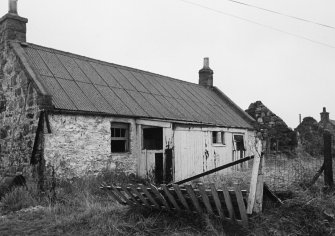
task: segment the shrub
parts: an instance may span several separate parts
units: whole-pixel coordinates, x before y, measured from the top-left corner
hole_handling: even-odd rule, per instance
[[[6,193],[1,200],[0,205],[1,209],[6,212],[11,211],[17,211],[21,209],[26,208],[31,206],[35,206],[37,203],[36,197],[35,199],[32,194],[27,188],[23,187],[16,187],[11,190],[11,191]]]

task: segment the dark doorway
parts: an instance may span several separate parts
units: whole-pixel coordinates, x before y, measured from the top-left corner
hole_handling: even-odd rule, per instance
[[[163,182],[163,178],[164,180],[163,175],[164,177],[163,170],[163,153],[156,153],[155,156],[155,183],[158,184],[162,184]]]
[[[173,181],[173,165],[172,161],[173,157],[172,149],[166,149],[165,152],[166,161],[165,170],[165,183],[169,183]]]

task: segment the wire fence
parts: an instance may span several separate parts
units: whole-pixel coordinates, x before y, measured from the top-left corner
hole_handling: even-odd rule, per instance
[[[266,183],[273,191],[277,192],[286,191],[290,189],[295,186],[304,185],[308,184],[312,179],[316,173],[321,167],[323,163],[323,157],[302,156],[298,155],[293,157],[286,155],[282,153],[272,154],[266,155],[265,160],[263,171],[264,175],[264,179]]]
[[[285,192],[298,186],[306,186],[313,178],[322,165],[324,160],[322,156],[318,157],[314,157],[307,155],[295,154],[297,155],[288,155],[284,153],[278,152],[276,153],[268,154],[264,156],[263,168],[262,171],[264,175],[264,180],[271,190],[277,192]],[[229,171],[221,172],[201,178],[200,181],[206,183],[215,183],[216,187],[220,188],[220,185],[233,186],[236,184],[240,185],[241,189],[249,190],[252,174],[253,160],[251,160],[232,168]],[[323,181],[323,173],[319,178]],[[335,165],[333,160],[334,170]]]

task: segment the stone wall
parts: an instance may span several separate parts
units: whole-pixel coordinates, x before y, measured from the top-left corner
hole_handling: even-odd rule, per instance
[[[136,129],[135,120],[131,119],[122,119],[92,116],[57,115],[49,115],[49,120],[51,128],[51,134],[44,134],[44,152],[45,164],[48,170],[54,169],[56,179],[70,179],[76,177],[80,177],[88,175],[94,175],[105,169],[116,169],[119,171],[123,171],[127,174],[133,173],[136,174],[136,156],[135,152],[136,142]],[[130,124],[130,152],[121,154],[111,154],[111,122],[122,122]]]
[[[34,88],[32,83],[23,70],[18,57],[16,55],[9,47],[5,49],[1,50],[0,61],[0,176],[5,175],[22,174],[26,177],[31,177],[30,165],[30,161],[36,132],[38,123],[38,119],[40,111],[38,105],[38,93]]]
[[[266,142],[265,149],[268,151],[289,150],[293,150],[297,144],[296,135],[294,131],[288,127],[286,123],[278,116],[274,113],[268,108],[260,101],[256,101],[255,103],[251,103],[249,107],[246,112],[257,121],[256,129],[262,133],[263,137]]]

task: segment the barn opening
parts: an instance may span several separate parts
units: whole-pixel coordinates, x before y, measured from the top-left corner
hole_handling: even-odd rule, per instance
[[[150,150],[162,150],[163,148],[163,128],[159,127],[156,127],[152,128],[143,128],[143,149]]]
[[[165,159],[163,153],[163,128],[161,127],[143,127],[142,138],[142,149],[145,150],[146,156],[152,156],[152,157],[154,161],[154,168],[153,172],[154,172],[155,183],[158,184],[165,182],[165,170],[166,166]]]

